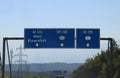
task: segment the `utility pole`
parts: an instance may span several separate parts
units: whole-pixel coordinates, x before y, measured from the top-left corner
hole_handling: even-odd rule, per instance
[[[12,78],[12,62],[13,54],[13,50],[11,48],[10,53],[10,57],[9,55],[10,59],[11,69],[11,78]]]
[[[12,66],[12,62],[13,54],[13,49],[11,49],[10,51],[11,57],[10,55],[11,59],[11,64]]]
[[[11,72],[12,70],[12,64],[13,52],[13,48],[12,50],[11,48],[10,53],[11,57],[10,55],[11,61]]]
[[[1,51],[0,53],[0,72],[1,74],[2,66],[1,55]]]

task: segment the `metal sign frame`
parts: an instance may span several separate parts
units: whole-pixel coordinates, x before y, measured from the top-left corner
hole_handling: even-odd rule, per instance
[[[9,53],[8,49],[9,51],[8,45],[8,41],[11,40],[24,40],[24,38],[22,37],[4,37],[3,40],[3,49],[2,62],[2,78],[5,78],[5,60],[6,46],[6,42],[7,44],[7,50]],[[110,65],[110,78],[113,78],[113,39],[111,38],[100,38],[100,40],[102,40],[110,42],[110,49],[109,53],[110,59],[109,57]],[[10,69],[10,78],[12,78],[11,72],[12,74],[11,69],[10,67]],[[9,66],[11,66],[10,60],[9,62]]]

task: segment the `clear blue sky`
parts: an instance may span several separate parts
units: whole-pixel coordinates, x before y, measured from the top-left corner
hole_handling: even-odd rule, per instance
[[[119,40],[120,38],[120,0],[0,0],[0,39],[0,43],[2,43],[2,38],[6,36],[9,37],[19,36],[23,37],[24,33],[24,28],[100,28],[101,30],[101,37],[111,37],[117,39],[115,40]],[[70,57],[72,57],[73,54],[71,53]],[[0,49],[2,49],[2,45],[0,45],[1,46]]]

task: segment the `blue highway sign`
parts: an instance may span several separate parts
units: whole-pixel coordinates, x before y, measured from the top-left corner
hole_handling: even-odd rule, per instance
[[[24,29],[24,48],[75,48],[74,35],[74,29],[69,29],[65,28],[57,29],[58,28],[54,29],[50,28],[46,29],[35,29],[33,28],[31,29],[27,28],[29,29]]]
[[[76,40],[77,46],[75,47],[79,48],[83,48],[88,49],[86,48],[91,49],[89,48],[94,49],[100,48],[100,29],[77,29],[77,42]]]

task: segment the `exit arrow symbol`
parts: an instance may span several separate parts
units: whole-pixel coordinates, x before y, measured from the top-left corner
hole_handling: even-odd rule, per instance
[[[85,45],[88,47],[91,45],[88,43]]]
[[[36,43],[36,47],[40,46],[38,45],[40,44]]]

